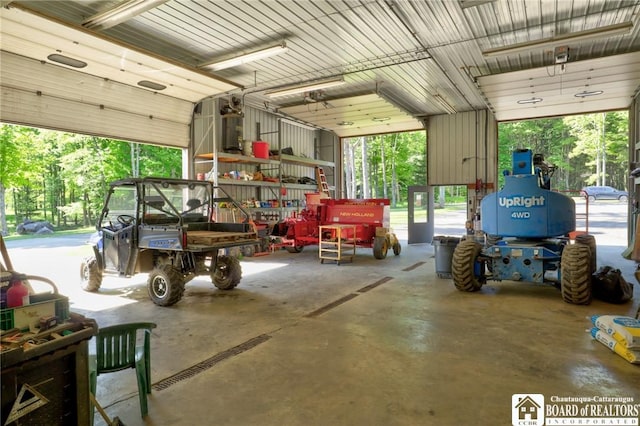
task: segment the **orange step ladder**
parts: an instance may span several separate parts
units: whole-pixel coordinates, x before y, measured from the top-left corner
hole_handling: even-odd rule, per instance
[[[325,193],[330,199],[331,197],[329,190],[329,187],[327,183],[326,176],[323,169],[317,165],[315,169],[316,173],[316,179],[318,186],[319,192],[321,193]]]

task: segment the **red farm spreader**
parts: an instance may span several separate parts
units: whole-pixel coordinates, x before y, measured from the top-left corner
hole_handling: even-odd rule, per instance
[[[388,250],[392,248],[395,255],[400,255],[401,247],[396,235],[390,229],[390,201],[386,199],[337,199],[323,198],[317,193],[307,194],[307,207],[297,215],[286,219],[275,225],[272,235],[280,237],[280,245],[292,253],[300,253],[305,245],[318,245],[320,238],[320,227],[330,225],[353,225],[347,229],[355,230],[355,235],[343,234],[342,238],[347,238],[358,247],[372,248],[375,259],[385,259]],[[322,236],[324,240],[332,236]]]

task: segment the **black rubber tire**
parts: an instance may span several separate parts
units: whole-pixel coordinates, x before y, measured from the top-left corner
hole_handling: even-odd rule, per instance
[[[570,244],[564,247],[561,259],[561,292],[564,301],[571,304],[584,305],[590,304],[592,299],[592,295],[591,254],[589,247],[584,244]]]
[[[374,237],[373,252],[375,259],[382,259],[386,258],[389,247],[388,241],[386,237]]]
[[[484,276],[479,277],[475,275],[475,262],[481,251],[482,246],[478,242],[471,240],[464,240],[457,244],[454,250],[451,263],[452,275],[455,287],[461,291],[470,292],[479,291],[484,283]]]
[[[164,264],[158,266],[152,270],[148,277],[147,285],[148,293],[151,299],[156,305],[163,306],[170,306],[178,302],[183,297],[185,286],[185,281],[183,276],[179,270],[169,264]]]
[[[211,277],[213,283],[219,290],[230,290],[236,287],[239,283],[241,279],[242,273],[240,262],[237,258],[230,256],[220,256],[217,258],[215,270],[212,274]]]
[[[582,244],[587,245],[590,249],[590,257],[591,261],[590,266],[590,270],[592,274],[597,271],[597,252],[596,241],[594,236],[589,234],[584,234],[582,235],[578,235],[575,239],[575,244]]]
[[[401,246],[399,242],[396,242],[392,247],[394,254],[395,255],[397,256],[401,254]]]
[[[285,249],[290,253],[300,253],[303,251],[304,247],[305,246],[286,246]]]
[[[256,246],[250,245],[246,245],[248,246],[243,246],[242,251],[243,255],[247,257],[253,257],[255,254],[256,250]]]
[[[90,256],[82,260],[80,271],[81,286],[83,290],[90,292],[95,292],[99,290],[101,285],[103,276],[102,271],[99,267],[97,260],[94,256]]]

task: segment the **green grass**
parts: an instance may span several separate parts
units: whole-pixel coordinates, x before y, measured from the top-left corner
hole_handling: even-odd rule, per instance
[[[8,236],[3,237],[5,241],[14,240],[19,240],[39,238],[46,238],[57,237],[63,235],[73,235],[80,234],[91,233],[95,231],[95,226],[91,226],[89,227],[82,227],[73,229],[61,230],[57,230],[50,234],[23,234],[25,235],[12,234]]]

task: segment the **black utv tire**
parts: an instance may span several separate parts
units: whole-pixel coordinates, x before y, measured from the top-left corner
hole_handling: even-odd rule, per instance
[[[286,246],[285,249],[290,253],[300,253],[303,251],[304,247],[305,246]]]
[[[147,284],[148,293],[151,299],[156,305],[163,306],[170,306],[178,302],[183,297],[185,286],[185,280],[181,272],[170,264],[164,264],[158,266],[149,274]]]
[[[386,258],[389,247],[388,240],[386,237],[380,237],[376,236],[374,239],[373,250],[373,254],[376,259],[382,259]]]
[[[591,304],[592,296],[591,250],[586,244],[569,244],[564,247],[561,259],[561,293],[564,301],[571,304],[584,305]]]
[[[80,270],[81,286],[83,290],[90,292],[95,292],[99,290],[101,285],[103,276],[102,271],[99,267],[97,260],[94,256],[90,256],[82,260]]]
[[[464,240],[457,244],[454,250],[451,263],[452,277],[455,285],[458,290],[468,292],[479,291],[484,283],[484,276],[479,277],[475,275],[475,262],[481,251],[481,246],[478,242],[471,240]]]
[[[215,269],[211,277],[213,283],[219,290],[230,290],[236,287],[239,283],[241,279],[242,273],[240,262],[237,258],[229,256],[219,256],[217,259]]]

